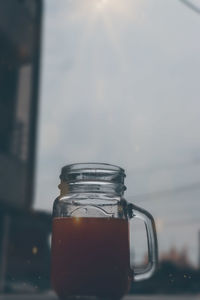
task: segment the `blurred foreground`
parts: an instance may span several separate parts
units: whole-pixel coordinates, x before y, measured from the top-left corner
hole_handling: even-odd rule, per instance
[[[193,300],[198,300],[200,299],[200,295],[195,297],[196,296],[170,296],[158,295],[156,296],[128,296],[123,298],[123,300],[184,300],[188,299]],[[4,296],[0,297],[0,300],[26,300],[24,299],[31,300],[57,300],[58,298],[54,295],[53,294],[51,295],[31,296],[25,296],[21,295],[17,296]]]

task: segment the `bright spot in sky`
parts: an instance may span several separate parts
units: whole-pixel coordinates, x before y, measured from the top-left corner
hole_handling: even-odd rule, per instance
[[[104,9],[109,0],[98,0],[96,6],[97,9],[100,10]]]
[[[94,47],[95,45],[94,41],[98,36],[105,37],[105,41],[109,41],[110,46],[118,63],[119,69],[124,72],[126,72],[126,69],[129,63],[124,52],[124,45],[120,41],[120,31],[125,30],[124,28],[129,25],[135,23],[143,21],[144,0],[92,0],[79,1],[79,6],[75,6],[72,22],[83,21],[85,25],[84,33],[81,38],[80,46],[77,54],[78,60],[77,65],[81,65],[82,60],[84,60],[85,51],[87,47],[91,42]],[[96,61],[97,61],[95,56],[95,61],[92,61],[93,58],[90,59],[90,65],[95,65]],[[94,52],[97,57],[98,54],[98,50]],[[101,52],[99,56],[103,55]]]
[[[84,10],[87,16],[102,16],[107,15],[112,18],[112,17],[123,18],[127,18],[131,20],[135,19],[136,15],[140,14],[140,10],[143,6],[143,0],[135,0],[134,2],[130,0],[96,0],[90,1],[92,0],[83,2],[83,4],[80,8]]]

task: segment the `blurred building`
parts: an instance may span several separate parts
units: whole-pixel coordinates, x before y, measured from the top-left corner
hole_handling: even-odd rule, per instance
[[[185,246],[181,251],[179,251],[174,247],[172,247],[169,252],[163,253],[161,255],[161,261],[164,262],[171,262],[175,264],[173,265],[177,265],[176,266],[184,268],[185,267],[192,267],[192,265],[189,259],[187,249]]]
[[[42,11],[42,0],[0,0],[0,291],[12,291],[18,281],[20,288],[20,280],[34,281],[35,278],[45,277],[49,272],[49,243],[48,238],[50,231],[50,215],[31,212],[34,193],[34,177],[36,134],[38,109],[39,74],[40,58],[41,31]]]
[[[0,179],[0,202],[6,206],[19,209],[26,209],[30,208],[33,198],[34,159],[35,157],[35,142],[37,118],[38,96],[39,72],[40,45],[41,27],[41,1],[27,1],[9,0],[5,1],[1,0],[0,3],[0,97]]]

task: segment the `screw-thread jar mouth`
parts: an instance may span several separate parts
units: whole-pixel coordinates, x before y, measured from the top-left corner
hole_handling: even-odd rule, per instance
[[[122,195],[126,189],[124,183],[125,173],[124,169],[117,166],[104,163],[80,163],[74,164],[64,166],[61,171],[60,180],[61,178],[61,183],[59,186],[63,195],[62,190],[63,189],[69,193],[74,192],[90,192],[95,193],[93,192],[106,193],[114,193],[118,195]]]

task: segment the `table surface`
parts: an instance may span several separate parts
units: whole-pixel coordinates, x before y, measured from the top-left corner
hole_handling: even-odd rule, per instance
[[[172,295],[168,296],[164,295],[152,295],[148,296],[134,295],[129,295],[125,297],[124,296],[123,300],[200,300],[200,295],[176,295],[178,296]],[[0,296],[0,300],[58,300],[58,298],[52,293],[47,293],[49,294],[37,295],[2,295]]]

